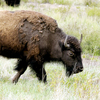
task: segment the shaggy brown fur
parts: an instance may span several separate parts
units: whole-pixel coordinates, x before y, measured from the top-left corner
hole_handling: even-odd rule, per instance
[[[15,48],[16,53],[19,52],[21,52],[21,50],[25,49],[25,46],[28,42],[31,34],[31,40],[32,40],[28,47],[28,51],[29,50],[31,49],[30,54],[29,53],[27,57],[28,57],[29,59],[31,54],[35,55],[39,54],[39,49],[35,44],[34,45],[35,41],[39,41],[39,37],[38,34],[37,34],[33,36],[32,33],[34,31],[38,31],[42,34],[45,29],[49,30],[52,33],[54,33],[57,27],[56,21],[51,18],[42,14],[36,12],[30,11],[21,11],[11,12],[7,11],[4,11],[0,12],[0,31],[1,45],[4,44],[2,45],[7,45],[8,47],[8,48],[12,49],[13,47],[13,51]],[[4,51],[5,47],[1,47],[2,51]],[[32,45],[30,44],[33,44],[33,47]],[[25,52],[26,54],[28,53],[26,52]],[[28,30],[28,34],[27,32]],[[31,48],[30,46],[31,45]],[[33,48],[35,49],[32,49]]]
[[[33,31],[36,30],[40,31],[41,34],[43,30],[46,29],[50,30],[50,32],[54,33],[56,28],[57,28],[57,25],[56,20],[53,19],[47,16],[40,13],[35,12],[31,11],[17,11],[15,12],[11,11],[13,12],[7,11],[3,11],[1,12],[0,13],[0,22],[2,19],[2,23],[0,24],[1,26],[4,25],[6,29],[7,27],[8,31],[10,28],[10,31],[15,31],[13,30],[19,27],[23,27],[25,23],[25,21],[28,21],[30,24],[31,22],[32,28]],[[6,24],[5,22],[6,20]],[[5,31],[6,33],[6,30]]]
[[[24,73],[27,68],[28,64],[36,73],[36,75],[39,79],[40,80],[44,80],[42,81],[46,82],[46,76],[47,78],[46,72],[43,66],[44,63],[48,61],[62,61],[66,67],[66,75],[67,73],[69,77],[71,74],[80,72],[84,69],[83,68],[81,57],[81,49],[79,41],[74,37],[72,36],[68,36],[67,43],[70,44],[70,47],[68,48],[64,46],[64,42],[66,37],[66,35],[58,26],[55,20],[43,14],[32,11],[17,11],[13,12],[7,11],[1,11],[0,14],[0,55],[10,58],[18,58],[18,62],[16,68],[14,69],[18,71],[13,80],[13,82],[15,82],[16,83],[21,75],[22,74]]]

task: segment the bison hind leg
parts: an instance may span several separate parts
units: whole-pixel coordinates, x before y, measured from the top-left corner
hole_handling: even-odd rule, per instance
[[[26,70],[28,65],[26,61],[27,60],[21,59],[19,59],[17,63],[17,67],[16,65],[15,70],[17,70],[18,71],[16,75],[14,77],[12,81],[12,82],[16,84],[18,81],[20,77]]]

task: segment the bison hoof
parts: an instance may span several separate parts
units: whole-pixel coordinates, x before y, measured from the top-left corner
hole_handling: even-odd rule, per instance
[[[16,77],[12,79],[12,83],[16,84],[18,81],[18,77],[17,79]]]

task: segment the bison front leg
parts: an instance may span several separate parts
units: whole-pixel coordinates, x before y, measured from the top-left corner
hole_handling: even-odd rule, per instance
[[[15,70],[19,71],[17,73],[12,80],[12,82],[16,84],[18,81],[21,75],[25,72],[27,68],[27,64],[26,60],[23,59],[19,59],[17,63],[17,65],[15,69]]]
[[[47,77],[46,72],[43,66],[41,65],[43,64],[31,63],[30,66],[35,72],[37,77],[38,77],[39,80],[45,82],[43,83],[47,82]]]
[[[44,83],[47,82],[47,77],[45,69],[43,67],[39,67],[38,71],[37,69],[36,71],[35,69],[36,75],[40,81],[43,81]]]
[[[36,72],[36,75],[40,81],[43,81],[44,83],[47,82],[47,77],[46,72],[44,68],[45,67],[41,67],[39,71]]]

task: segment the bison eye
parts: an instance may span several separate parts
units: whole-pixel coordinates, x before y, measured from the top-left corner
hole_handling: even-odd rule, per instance
[[[75,55],[72,51],[69,51],[68,54],[71,58],[72,57]]]

